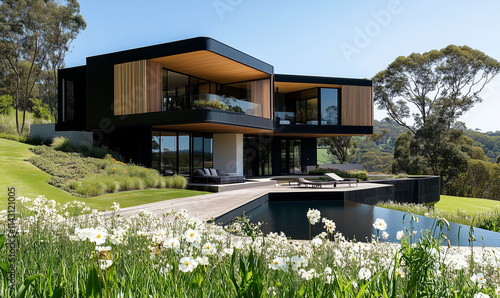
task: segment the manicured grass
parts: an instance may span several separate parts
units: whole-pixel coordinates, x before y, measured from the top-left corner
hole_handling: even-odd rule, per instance
[[[492,211],[493,208],[500,207],[500,201],[484,199],[474,198],[458,197],[441,195],[441,201],[435,204],[435,208],[444,211],[455,212],[459,209],[464,212],[469,213],[475,213],[479,211]]]
[[[153,189],[116,193],[90,198],[82,198],[73,196],[69,193],[60,189],[50,185],[45,182],[50,176],[27,161],[28,158],[34,155],[29,149],[34,146],[18,142],[0,138],[0,189],[3,191],[0,195],[0,210],[6,209],[7,203],[7,189],[13,187],[16,189],[16,197],[23,196],[33,199],[40,195],[45,195],[46,198],[51,199],[62,204],[76,200],[85,202],[89,207],[99,209],[109,209],[114,201],[119,203],[121,207],[127,207],[170,199],[174,198],[198,195],[207,193],[198,191],[184,190],[162,189]]]
[[[329,155],[328,157],[327,149],[325,148],[318,148],[317,151],[317,163],[320,164],[327,164],[331,163],[329,160]]]

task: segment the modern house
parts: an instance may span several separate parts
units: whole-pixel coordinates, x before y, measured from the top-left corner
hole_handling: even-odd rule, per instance
[[[55,127],[56,131],[88,131],[93,133],[94,145],[105,145],[120,152],[126,159],[158,170],[166,175],[175,173],[188,176],[197,168],[217,168],[240,175],[251,176],[290,174],[303,172],[306,166],[317,164],[317,137],[373,134],[373,93],[371,80],[275,74],[273,66],[210,38],[199,37],[97,56],[88,57],[84,66],[59,70],[59,120]]]

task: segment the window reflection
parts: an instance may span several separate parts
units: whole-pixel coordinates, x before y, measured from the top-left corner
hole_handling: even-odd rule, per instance
[[[167,111],[189,109],[218,109],[266,118],[270,118],[271,94],[271,83],[270,79],[266,79],[244,82],[228,84],[221,84],[163,69],[163,88],[162,111]]]
[[[324,123],[328,125],[338,125],[338,89],[325,88],[321,88],[321,118]]]
[[[277,123],[283,125],[293,124],[300,125],[339,125],[339,89],[333,88],[314,88],[311,89],[283,94],[279,92],[275,98],[277,105],[275,116]]]

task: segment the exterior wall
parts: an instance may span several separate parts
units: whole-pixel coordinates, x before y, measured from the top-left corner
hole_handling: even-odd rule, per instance
[[[241,176],[243,175],[243,134],[213,134],[213,160],[214,168],[230,173],[236,173]]]
[[[50,123],[48,124],[34,124],[30,125],[30,136],[33,138],[39,138],[44,140],[51,139],[57,136],[61,136],[67,138],[73,144],[83,144],[91,146],[93,145],[93,133],[85,131],[55,131],[55,123]]]
[[[440,177],[436,176],[423,176],[421,177],[416,177],[400,179],[393,179],[379,180],[364,182],[362,183],[368,183],[387,184],[394,185],[394,196],[393,201],[401,203],[407,203],[422,204],[438,202],[440,199]]]
[[[342,86],[341,93],[341,119],[342,125],[353,126],[373,126],[373,87],[357,86]]]

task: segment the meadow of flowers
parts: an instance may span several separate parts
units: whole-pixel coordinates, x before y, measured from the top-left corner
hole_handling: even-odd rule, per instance
[[[340,233],[335,231],[335,219],[321,218],[319,210],[310,210],[306,215],[310,223],[324,225],[326,232],[313,236],[312,241],[293,241],[282,234],[261,235],[257,227],[248,224],[245,218],[227,227],[205,222],[189,216],[186,210],[166,211],[160,216],[143,211],[129,217],[121,216],[118,204],[114,205],[112,214],[102,214],[85,206],[81,201],[60,205],[43,197],[32,200],[18,197],[15,222],[5,210],[0,213],[0,247],[14,238],[16,245],[14,262],[8,263],[11,251],[10,247],[4,246],[0,251],[0,267],[3,277],[0,281],[0,297],[151,297],[497,297],[500,293],[500,252],[497,248],[462,249],[440,246],[440,240],[428,234],[416,239],[411,228],[398,232],[399,243],[386,243],[375,240],[370,243],[347,241]],[[382,237],[387,224],[381,218],[374,221],[374,232]],[[11,291],[8,270],[15,265],[15,285]],[[436,219],[436,229],[446,228],[446,220]],[[17,232],[15,239],[11,233],[13,227]],[[407,220],[417,220],[409,213]]]

